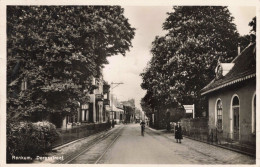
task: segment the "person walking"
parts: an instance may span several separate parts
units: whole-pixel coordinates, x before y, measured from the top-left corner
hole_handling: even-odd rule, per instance
[[[112,128],[114,128],[115,124],[114,118],[112,121]]]
[[[144,120],[142,120],[140,124],[141,126],[141,135],[144,136],[145,124]]]
[[[181,143],[181,139],[183,139],[182,134],[182,129],[179,121],[175,127],[175,138],[177,143]]]

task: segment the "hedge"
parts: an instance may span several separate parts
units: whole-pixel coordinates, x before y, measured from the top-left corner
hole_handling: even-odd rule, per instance
[[[59,133],[56,130],[56,129],[55,125],[49,122],[45,121],[42,122],[33,123],[29,122],[20,122],[9,124],[7,128],[7,162],[21,162],[16,160],[15,159],[14,161],[13,156],[20,157],[18,156],[25,157],[31,157],[33,160],[37,155],[41,155],[51,150],[52,143],[59,137]]]

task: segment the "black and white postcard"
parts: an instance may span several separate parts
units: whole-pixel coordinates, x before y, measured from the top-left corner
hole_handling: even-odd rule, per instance
[[[257,98],[257,48],[259,1],[246,2],[230,0],[226,2],[200,1],[121,1],[5,1],[1,1],[1,105],[1,166],[17,165],[84,164],[106,165],[110,164],[125,165],[258,165],[257,143],[259,143],[259,118]]]

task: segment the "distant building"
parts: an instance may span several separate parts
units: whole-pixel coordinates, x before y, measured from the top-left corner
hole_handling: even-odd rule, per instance
[[[79,103],[79,107],[77,111],[78,114],[73,116],[67,116],[63,119],[63,123],[61,128],[70,128],[73,124],[77,125],[81,125],[83,123],[104,123],[108,121],[109,114],[108,116],[107,112],[108,112],[106,108],[107,104],[108,106],[110,102],[109,98],[109,85],[107,85],[104,81],[102,76],[99,78],[93,78],[92,84],[95,88],[94,90],[90,92],[86,92],[86,98],[87,96],[90,100],[88,103],[82,104]],[[104,97],[104,92],[106,96]]]
[[[140,122],[141,119],[142,121],[142,115],[141,110],[136,108],[135,111],[135,118],[136,122]]]
[[[111,122],[112,120],[113,119],[116,124],[118,124],[122,122],[123,122],[123,120],[124,110],[118,106],[113,105],[112,111],[113,115],[111,118]]]
[[[135,120],[135,100],[133,99],[129,99],[131,100],[125,101],[122,102],[124,110],[125,118],[125,122],[130,123],[134,122]]]
[[[254,41],[245,49],[230,63],[223,63],[219,62],[216,68],[216,77],[206,86],[201,90],[202,95],[206,96],[208,100],[209,128],[218,130],[222,136],[232,139],[241,143],[249,143],[255,145],[256,133],[256,45]]]

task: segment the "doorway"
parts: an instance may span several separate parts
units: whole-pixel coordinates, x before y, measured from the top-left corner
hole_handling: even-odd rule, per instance
[[[232,105],[233,121],[233,133],[232,135],[234,140],[239,140],[240,132],[240,118],[239,114],[240,116],[239,112],[240,112],[239,100],[238,96],[236,96],[233,98]]]

